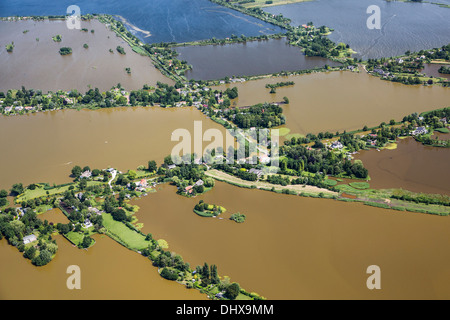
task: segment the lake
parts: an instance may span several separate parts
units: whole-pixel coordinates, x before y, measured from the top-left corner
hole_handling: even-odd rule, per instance
[[[233,10],[215,4],[207,0],[138,0],[128,1],[112,0],[93,1],[83,0],[75,2],[68,0],[52,0],[44,2],[33,0],[22,0],[18,1],[0,1],[0,12],[2,16],[56,15],[65,15],[68,6],[75,4],[79,6],[82,14],[93,13],[103,13],[122,16],[126,21],[127,28],[142,40],[148,43],[169,42],[185,42],[204,39],[229,37],[233,34],[238,35],[254,36],[281,32],[283,29]],[[147,37],[149,32],[151,36]]]
[[[448,248],[450,238],[448,217],[393,211],[366,206],[361,204],[277,194],[273,192],[240,188],[216,181],[216,185],[211,191],[195,198],[186,198],[175,194],[176,187],[168,185],[158,186],[156,193],[132,202],[141,208],[136,217],[144,224],[143,233],[151,232],[155,238],[162,238],[168,241],[169,249],[182,255],[191,265],[216,264],[220,275],[226,275],[246,289],[256,292],[270,299],[444,299],[450,298],[450,254]],[[204,218],[196,215],[192,210],[199,200],[226,207],[227,211],[217,218]],[[374,264],[381,268],[381,290],[370,290],[366,288],[367,267]],[[244,213],[247,217],[244,223],[238,224],[228,219],[233,212]]]
[[[307,74],[295,76],[268,78],[218,86],[222,90],[236,86],[240,96],[232,103],[240,107],[265,102],[282,102],[284,96],[289,97],[289,104],[281,106],[286,117],[286,127],[290,129],[292,133],[298,133],[302,134],[323,132],[328,131],[333,133],[360,129],[365,125],[369,127],[378,125],[382,122],[388,122],[392,119],[399,121],[406,115],[440,108],[447,107],[450,100],[450,89],[436,86],[425,87],[420,85],[410,86],[381,80],[365,73],[353,73],[349,71],[338,71],[334,72]],[[294,81],[295,85],[277,88],[276,93],[272,95],[265,85],[286,81]]]
[[[33,266],[16,248],[8,245],[6,239],[0,240],[0,255],[2,263],[0,265],[0,300],[62,300],[92,300],[115,299],[126,300],[130,299],[171,300],[206,299],[198,290],[188,290],[183,286],[171,281],[162,279],[156,269],[148,259],[127,249],[104,235],[94,235],[96,244],[88,250],[81,250],[75,247],[68,241],[58,234],[55,238],[59,247],[56,256],[48,265],[41,267]],[[65,284],[70,274],[65,273],[70,265],[76,265],[80,267],[81,275],[81,290],[69,290]]]
[[[448,165],[450,158],[450,149],[437,147],[425,146],[411,138],[397,140],[397,149],[391,150],[387,149],[379,151],[374,150],[361,151],[354,158],[362,160],[365,167],[369,170],[369,174],[371,178],[370,184],[372,188],[401,188],[412,191],[417,192],[444,194],[450,195],[450,172],[448,169]],[[441,135],[439,139],[449,139],[450,135]]]
[[[178,58],[186,61],[193,66],[193,70],[187,71],[186,75],[188,79],[204,80],[221,79],[219,78],[238,76],[248,76],[264,74],[277,73],[281,71],[292,71],[310,69],[327,65],[332,66],[338,66],[341,64],[330,60],[318,57],[307,57],[302,53],[300,48],[288,44],[285,38],[256,41],[250,41],[242,43],[219,45],[178,47],[174,48],[179,54]]]
[[[5,92],[10,89],[20,89],[22,85],[29,89],[39,89],[44,92],[62,90],[69,91],[75,89],[83,93],[96,86],[101,91],[106,91],[120,83],[127,90],[140,90],[144,84],[155,86],[158,81],[173,84],[174,82],[160,73],[154,66],[150,58],[146,56],[142,56],[132,51],[128,44],[97,20],[83,21],[80,26],[89,30],[89,32],[84,32],[68,29],[64,21],[29,21],[12,22],[0,21],[0,42],[4,44],[13,42],[15,47],[12,53],[7,53],[4,45],[0,46],[0,65],[2,69],[2,77],[0,77],[0,90]],[[72,47],[72,54],[64,56],[59,55],[60,47]],[[115,48],[120,45],[125,49],[126,55],[119,54]],[[53,42],[52,37],[58,34],[62,36],[62,42]],[[127,74],[125,68],[131,68],[131,74]],[[88,45],[87,49],[83,47],[84,43]]]
[[[274,14],[280,14],[292,20],[292,24],[297,26],[311,21],[317,26],[325,25],[336,30],[329,36],[331,40],[348,44],[359,53],[355,56],[365,59],[395,56],[403,54],[408,50],[415,51],[443,46],[450,43],[450,9],[440,7],[430,3],[416,3],[395,1],[373,0],[341,0],[337,1],[329,0],[317,0],[308,2],[263,8],[265,11]],[[372,15],[365,12],[370,5],[377,5],[380,9],[380,18],[381,29],[367,29],[367,19]],[[437,2],[449,4],[447,0]]]
[[[112,165],[119,170],[135,169],[140,165],[147,165],[149,160],[155,160],[159,166],[178,142],[171,140],[172,132],[177,129],[186,129],[193,133],[194,121],[202,121],[203,132],[210,128],[221,130],[225,138],[225,128],[212,121],[193,107],[165,109],[158,107],[121,107],[112,109],[88,110],[65,110],[45,112],[12,117],[0,116],[0,148],[11,155],[0,157],[0,189],[9,189],[14,183],[21,182],[27,185],[31,183],[44,182],[60,184],[72,181],[69,175],[74,165],[88,165],[92,168],[106,168]],[[204,149],[211,142],[203,142]]]

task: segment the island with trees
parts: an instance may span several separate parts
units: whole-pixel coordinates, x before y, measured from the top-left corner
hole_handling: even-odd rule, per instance
[[[218,205],[205,203],[203,200],[200,200],[198,204],[196,204],[193,211],[198,215],[204,217],[216,217],[221,214],[225,212],[227,210],[223,207]]]

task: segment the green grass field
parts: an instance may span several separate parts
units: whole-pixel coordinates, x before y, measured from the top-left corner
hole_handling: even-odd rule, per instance
[[[16,198],[16,202],[26,201],[29,200],[42,197],[49,196],[57,194],[61,194],[69,190],[70,186],[72,186],[76,187],[76,183],[72,184],[53,188],[47,190],[46,191],[42,185],[40,185],[33,190],[27,189],[26,189],[24,193],[20,195]],[[88,181],[86,186],[101,185],[105,183],[98,181]]]
[[[148,247],[150,242],[145,240],[145,236],[127,227],[124,223],[114,220],[111,215],[107,213],[103,213],[103,223],[104,227],[108,230],[107,234],[115,240],[125,245],[132,250],[141,250]]]

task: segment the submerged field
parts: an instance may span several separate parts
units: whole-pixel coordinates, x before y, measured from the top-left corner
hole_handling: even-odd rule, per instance
[[[0,77],[0,91],[6,91],[10,89],[19,89],[23,86],[45,92],[61,90],[69,91],[75,89],[81,92],[97,87],[101,91],[106,91],[119,83],[128,90],[141,89],[144,84],[155,85],[157,81],[168,83],[174,82],[164,76],[153,65],[151,60],[132,51],[128,45],[113,32],[108,30],[105,25],[96,20],[86,21],[81,21],[81,28],[86,28],[87,32],[75,29],[71,30],[67,28],[65,21],[32,21],[0,21],[0,44],[14,42],[14,52],[8,53],[3,45],[0,48],[0,64],[2,68],[2,74],[9,75]],[[62,47],[68,47],[72,48],[72,53],[64,56],[60,55],[58,50]],[[121,54],[115,49],[119,46],[125,48],[125,54]],[[57,35],[61,35],[62,40],[56,43],[52,38]],[[126,68],[130,68],[131,74],[126,73]]]

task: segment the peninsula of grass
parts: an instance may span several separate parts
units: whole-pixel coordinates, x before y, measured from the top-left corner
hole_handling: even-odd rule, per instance
[[[93,227],[89,228],[92,231],[86,231],[85,233],[73,231],[71,231],[66,234],[63,236],[73,244],[79,248],[83,248],[86,249],[91,247],[95,244],[95,240],[90,237],[90,236],[96,232],[92,232]]]
[[[114,220],[111,214],[107,213],[102,213],[103,221],[103,226],[107,229],[106,234],[124,246],[134,251],[139,251],[144,249],[148,247],[151,241],[146,240],[146,236],[137,230],[131,228],[122,222]]]
[[[200,200],[198,204],[194,207],[193,211],[198,215],[204,217],[215,217],[222,213],[223,213],[227,210],[224,207],[213,204],[208,204]]]
[[[435,128],[434,131],[441,133],[450,133],[450,130],[447,128]]]

